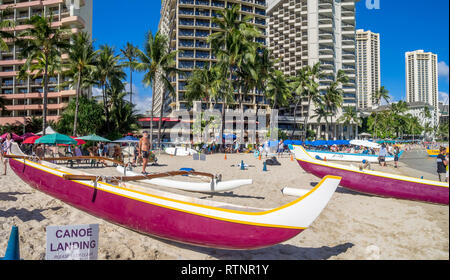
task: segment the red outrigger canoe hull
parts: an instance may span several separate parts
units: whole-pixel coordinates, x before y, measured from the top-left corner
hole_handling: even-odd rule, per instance
[[[21,179],[32,187],[87,213],[113,223],[141,233],[173,241],[205,247],[222,249],[243,250],[265,248],[284,242],[300,234],[304,229],[271,227],[231,222],[188,213],[141,201],[90,187],[77,182],[65,180],[56,175],[25,164],[21,160],[10,159],[10,165],[12,169]]]
[[[426,202],[440,204],[449,204],[449,189],[441,186],[429,185],[412,181],[396,180],[398,179],[379,176],[375,176],[370,174],[337,168],[325,165],[317,164],[297,159],[300,166],[307,172],[319,177],[326,175],[332,175],[342,177],[341,186],[357,192],[379,196],[400,199]]]

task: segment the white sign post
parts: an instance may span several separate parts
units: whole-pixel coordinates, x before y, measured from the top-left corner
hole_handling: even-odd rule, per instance
[[[48,226],[46,229],[47,235],[46,260],[96,260],[98,256],[99,224],[92,224],[90,225],[60,226]]]

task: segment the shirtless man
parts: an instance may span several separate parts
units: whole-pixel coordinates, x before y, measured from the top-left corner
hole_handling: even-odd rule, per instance
[[[144,131],[143,136],[140,140],[139,142],[138,151],[139,153],[139,157],[142,157],[143,161],[143,167],[142,174],[148,174],[145,169],[148,163],[149,156],[150,146],[149,136],[147,131]]]

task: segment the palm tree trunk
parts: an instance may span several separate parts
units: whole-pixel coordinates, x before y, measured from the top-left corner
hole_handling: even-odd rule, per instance
[[[294,109],[294,127],[291,138],[293,138],[296,131],[297,126],[296,119],[298,105],[300,102],[301,98],[299,98],[296,103]]]
[[[310,96],[308,99],[308,105],[307,114],[305,118],[304,125],[304,132],[305,132],[303,141],[306,141],[307,137],[307,133],[308,129],[307,126],[309,119],[311,108],[310,108],[312,100]]]
[[[161,102],[160,115],[158,123],[158,148],[160,148],[161,142],[161,135],[162,121],[164,106],[165,97],[164,99],[164,93],[162,93],[161,98]]]
[[[132,77],[133,71],[131,67],[130,68],[130,102],[131,106],[133,104],[132,101],[133,91],[132,87],[133,87],[132,81],[133,81]]]
[[[48,57],[49,56],[45,55],[45,60],[44,79],[44,85],[43,104],[43,136],[47,135],[46,134],[47,120],[47,109],[48,85]]]
[[[152,105],[151,112],[150,129],[150,140],[151,150],[153,150],[153,129],[154,111],[154,102],[155,90],[155,86],[153,86],[152,92]]]
[[[76,97],[76,104],[74,120],[73,136],[77,136],[77,124],[78,118],[79,104],[79,100],[81,81],[81,71],[79,71],[77,84]]]

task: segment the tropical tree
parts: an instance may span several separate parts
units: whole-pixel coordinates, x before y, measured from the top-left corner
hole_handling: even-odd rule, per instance
[[[284,106],[288,104],[292,97],[291,92],[291,88],[284,74],[280,70],[275,70],[269,77],[267,84],[266,92],[266,96],[272,101],[272,109],[276,109],[280,106]]]
[[[358,129],[361,124],[361,120],[359,117],[357,112],[354,107],[346,107],[345,106],[343,115],[340,117],[338,121],[349,127],[352,127],[353,123],[356,127],[356,135],[358,135]]]
[[[321,125],[323,119],[325,119],[327,128],[328,126],[328,118],[330,115],[331,114],[324,104],[320,104],[314,109],[314,113],[316,113],[311,117],[316,118],[316,119],[319,125],[318,126],[317,136],[320,137],[319,128]]]
[[[382,101],[384,100],[385,102],[389,104],[390,100],[390,97],[389,92],[383,85],[381,88],[374,93],[374,103],[376,106],[380,106]],[[377,136],[377,131],[376,129],[378,117],[378,112],[375,112],[375,116],[374,129],[375,136]]]
[[[185,98],[191,103],[196,100],[209,100],[210,108],[213,108],[217,98],[218,98],[218,92],[217,81],[219,74],[214,66],[210,68],[206,66],[202,69],[197,69],[193,71],[193,73],[189,78],[187,83],[186,88]]]
[[[130,80],[129,84],[130,90],[130,103],[133,104],[132,98],[133,96],[133,72],[135,68],[137,61],[137,53],[136,49],[137,49],[134,45],[128,42],[127,43],[125,47],[126,48],[121,49],[122,54],[124,59],[125,59],[124,66],[129,68],[130,70],[130,76],[129,74]]]
[[[305,66],[307,73],[306,88],[304,92],[304,96],[307,100],[308,107],[304,121],[304,140],[306,140],[307,129],[309,121],[312,102],[316,106],[320,103],[321,99],[320,98],[319,85],[318,81],[324,76],[324,74],[321,69],[321,65],[320,62],[312,66]]]
[[[94,99],[90,98],[80,94],[78,102],[79,106],[78,119],[79,119],[77,131],[82,135],[97,134],[102,134],[102,128],[104,127],[105,119],[104,110],[103,106]],[[55,129],[61,133],[68,134],[72,133],[74,124],[73,120],[74,120],[76,108],[77,107],[75,99],[72,99],[69,103],[68,107],[64,110],[59,121]]]
[[[113,132],[109,132],[109,136],[112,138],[128,133],[132,131],[135,131],[139,128],[137,124],[138,120],[141,116],[134,110],[134,105],[126,100],[125,101],[125,97],[129,94],[125,90],[125,85],[120,81],[114,81],[108,89],[109,94],[111,102],[110,103],[111,120],[114,127]]]
[[[309,76],[308,67],[303,67],[298,71],[296,76],[288,78],[293,94],[294,110],[293,114],[294,116],[294,125],[291,137],[293,138],[295,133],[297,129],[297,112],[299,104],[301,103],[304,97],[307,90],[307,85],[309,81]],[[303,113],[303,108],[302,111]]]
[[[76,89],[76,104],[73,129],[72,135],[77,136],[78,115],[79,107],[79,100],[82,89],[85,89],[93,85],[96,81],[92,78],[96,70],[97,56],[98,52],[94,50],[93,42],[91,42],[88,34],[84,32],[80,32],[72,35],[71,40],[71,44],[68,55],[69,57],[68,61],[63,67],[69,70],[63,74],[66,76],[70,77],[68,81],[61,84],[63,88],[69,85]]]
[[[102,95],[104,112],[106,117],[106,125],[107,131],[110,131],[110,109],[109,98],[107,90],[110,85],[115,82],[123,80],[127,76],[123,70],[123,66],[120,62],[120,56],[115,54],[115,52],[113,48],[107,45],[101,45],[98,55],[94,74],[102,91]]]
[[[13,12],[10,8],[3,10],[0,11],[0,49],[1,51],[5,51],[9,50],[9,48],[5,40],[6,39],[10,39],[10,40],[14,39],[14,33],[10,31],[15,25],[14,21],[7,19]]]
[[[21,49],[21,56],[27,59],[26,60],[20,72],[23,77],[25,71],[31,72],[38,70],[43,74],[43,130],[45,136],[45,130],[47,126],[47,103],[49,75],[49,70],[57,68],[57,64],[61,62],[61,56],[69,47],[69,43],[67,37],[70,31],[64,28],[52,28],[52,22],[53,16],[45,17],[36,15],[25,21],[29,25],[32,27],[19,34],[17,44]],[[39,61],[39,67],[40,69],[36,69],[35,61]]]
[[[330,121],[330,125],[334,133],[334,138],[338,137],[337,136],[337,131],[333,124],[333,116],[337,115],[337,111],[342,107],[343,103],[343,98],[344,92],[340,86],[344,84],[348,83],[349,79],[343,70],[339,70],[335,78],[335,79],[327,89],[326,93],[323,97],[323,100],[326,106],[326,108],[329,113]],[[328,124],[327,127],[327,138],[329,134],[328,131]]]
[[[168,43],[168,37],[162,34],[158,31],[154,36],[150,30],[146,37],[146,41],[143,50],[136,49],[138,60],[134,69],[141,72],[145,72],[143,81],[146,86],[152,87],[152,100],[151,113],[150,140],[153,144],[153,125],[155,104],[156,86],[156,80],[158,79],[163,82],[164,86],[166,86],[170,92],[174,92],[173,86],[171,84],[168,74],[171,74],[174,64],[176,52],[169,52]],[[161,93],[161,115],[163,112],[163,106],[165,98],[164,89]],[[162,116],[159,121],[159,129],[161,126]],[[158,134],[159,140],[160,138],[160,134]]]

